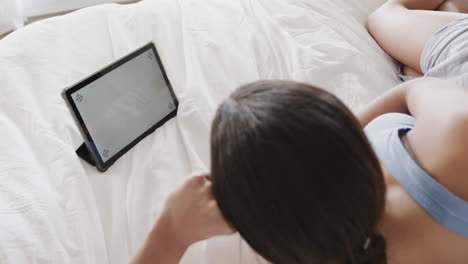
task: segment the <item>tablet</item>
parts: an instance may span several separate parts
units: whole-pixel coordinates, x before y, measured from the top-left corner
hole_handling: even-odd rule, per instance
[[[97,169],[102,172],[106,170],[119,158],[145,137],[164,124],[168,120],[176,115],[179,103],[173,91],[155,47],[154,43],[149,43],[70,87],[65,89],[62,94],[82,136],[88,153]]]

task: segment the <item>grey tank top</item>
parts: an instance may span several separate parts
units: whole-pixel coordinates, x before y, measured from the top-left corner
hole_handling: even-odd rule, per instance
[[[439,223],[450,230],[468,238],[468,202],[465,201],[453,194],[422,169],[413,159],[403,144],[401,136],[413,128],[415,123],[414,117],[408,115],[397,113],[387,113],[375,119],[365,127],[365,131],[378,157],[394,178],[421,207]]]

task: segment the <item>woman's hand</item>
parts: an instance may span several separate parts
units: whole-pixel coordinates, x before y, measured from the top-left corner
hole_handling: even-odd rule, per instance
[[[225,221],[219,210],[217,204],[212,195],[211,188],[211,183],[208,179],[209,175],[201,175],[190,178],[180,187],[171,194],[166,203],[162,213],[148,237],[144,247],[137,256],[132,263],[134,264],[153,263],[157,262],[163,264],[178,263],[189,246],[194,243],[218,235],[228,235],[234,232]]]
[[[212,195],[211,187],[211,183],[208,179],[209,175],[201,175],[190,178],[178,189],[172,193],[167,201],[163,212],[161,218],[165,218],[168,224],[167,228],[172,230],[173,239],[177,239],[177,243],[180,245],[188,246],[196,242],[207,239],[213,236],[220,235],[227,235],[234,232],[225,221],[219,210],[217,204]]]

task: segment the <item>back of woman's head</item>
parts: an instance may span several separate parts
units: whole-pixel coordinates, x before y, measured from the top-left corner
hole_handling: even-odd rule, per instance
[[[214,120],[212,130],[212,161],[213,193],[225,218],[257,252],[273,263],[386,263],[385,240],[375,231],[384,209],[385,185],[378,161],[356,119],[338,98],[327,92],[309,85],[285,81],[261,81],[241,87],[220,105]]]

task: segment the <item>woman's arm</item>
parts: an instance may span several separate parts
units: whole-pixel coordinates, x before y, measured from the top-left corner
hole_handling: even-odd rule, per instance
[[[406,94],[409,87],[413,81],[409,81],[396,86],[377,98],[368,105],[357,114],[357,117],[361,125],[364,127],[371,121],[377,117],[383,114],[393,112],[405,113],[409,113],[408,108],[406,102]]]
[[[209,175],[201,175],[189,179],[177,190],[170,196],[166,203],[164,210],[151,231],[143,247],[133,260],[131,264],[147,264],[151,263],[166,264],[177,264],[180,260],[189,246],[199,241],[204,240],[217,235],[225,235],[232,234],[233,230],[228,226],[220,212],[216,202],[213,197],[211,191],[211,183],[207,179]]]
[[[402,83],[392,88],[363,108],[357,115],[357,117],[362,126],[364,127],[371,121],[382,114],[395,112],[394,113],[414,114],[415,109],[409,109],[408,100],[408,94],[410,90],[431,90],[449,85],[453,86],[453,84],[449,82],[433,78],[419,78]],[[428,97],[423,94],[428,94],[428,91],[417,92],[422,94],[421,97]],[[432,88],[433,89],[427,89],[425,88]]]
[[[429,78],[424,77],[402,83],[391,89],[376,99],[368,105],[357,114],[357,118],[363,127],[375,118],[383,114],[393,112],[410,114],[417,118],[424,125],[429,121],[430,125],[437,117],[446,119],[450,116],[454,116],[468,108],[468,104],[463,100],[467,99],[467,90],[450,81],[434,78]]]
[[[155,263],[172,264],[177,264],[184,254],[188,246],[181,243],[174,239],[176,236],[171,228],[171,225],[169,221],[163,217],[161,217],[154,226],[147,238],[143,247],[133,261],[132,264],[151,264]]]
[[[367,26],[369,32],[379,45],[391,56],[417,72],[422,73],[420,66],[421,55],[424,47],[429,40],[442,28],[451,22],[463,17],[464,14],[449,12],[441,12],[435,11],[445,0],[388,0],[368,17]]]

